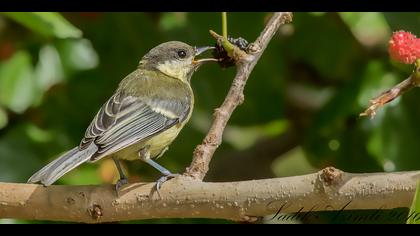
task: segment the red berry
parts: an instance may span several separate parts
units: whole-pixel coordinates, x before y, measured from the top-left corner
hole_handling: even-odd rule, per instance
[[[389,51],[391,58],[399,62],[407,64],[413,64],[416,60],[416,59],[420,58],[420,40],[414,35],[409,32],[402,31],[394,32],[389,43]]]

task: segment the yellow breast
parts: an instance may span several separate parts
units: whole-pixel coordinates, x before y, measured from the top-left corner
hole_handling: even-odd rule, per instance
[[[150,146],[149,152],[150,150],[151,157],[154,157],[158,155],[161,151],[172,143],[179,133],[181,131],[182,127],[176,125],[158,135],[153,137],[145,142],[145,146]]]

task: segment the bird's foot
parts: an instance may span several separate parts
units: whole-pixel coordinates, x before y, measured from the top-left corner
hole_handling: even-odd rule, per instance
[[[155,186],[156,191],[160,198],[162,199],[160,192],[160,187],[161,189],[162,184],[170,179],[174,178],[178,176],[180,176],[180,174],[175,174],[168,172],[170,173],[166,173],[156,181]]]
[[[128,179],[126,178],[120,178],[115,185],[115,189],[118,195],[120,188],[127,184],[128,184]]]

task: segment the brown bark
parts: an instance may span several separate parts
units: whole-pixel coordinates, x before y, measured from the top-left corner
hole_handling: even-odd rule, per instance
[[[44,187],[40,185],[28,184],[0,183],[0,218],[14,218],[18,219],[68,221],[95,223],[160,218],[213,218],[228,219],[238,221],[253,221],[256,217],[274,214],[283,206],[281,213],[287,213],[296,212],[303,207],[303,211],[310,211],[339,210],[346,205],[346,210],[355,209],[390,209],[410,206],[415,190],[417,181],[420,177],[420,171],[410,172],[355,174],[342,172],[331,167],[317,173],[299,176],[236,182],[214,183],[208,183],[188,177],[181,176],[165,183],[161,188],[162,200],[153,190],[154,183],[137,183],[126,186],[121,190],[120,195],[116,196],[114,186],[54,186]]]

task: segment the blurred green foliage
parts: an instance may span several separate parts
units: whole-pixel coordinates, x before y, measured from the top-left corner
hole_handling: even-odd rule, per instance
[[[70,37],[79,38],[82,36],[82,32],[78,29],[72,25],[64,18],[58,13],[52,12],[6,12],[2,13],[9,17],[25,26],[31,30],[37,33],[41,34],[45,36],[61,38],[68,38]]]
[[[409,224],[420,224],[420,182],[418,182],[417,186],[417,190],[414,197],[412,205],[410,209],[410,210],[407,222]]]
[[[217,150],[207,181],[218,179],[223,181],[293,175],[309,173],[330,165],[351,172],[396,171],[419,169],[420,127],[414,124],[420,119],[420,110],[416,108],[420,97],[419,91],[411,91],[380,110],[374,120],[357,117],[373,97],[407,77],[413,68],[390,62],[387,52],[387,42],[393,30],[409,30],[419,35],[420,13],[295,13],[293,23],[282,27],[270,44],[252,74],[245,91],[246,100],[234,113],[226,131],[223,145]],[[58,155],[78,144],[88,125],[101,105],[113,92],[121,79],[135,69],[139,60],[149,49],[165,41],[178,40],[197,46],[210,45],[215,43],[208,33],[209,28],[221,32],[221,13],[169,13],[0,13],[0,182],[25,182],[29,176]],[[174,172],[182,172],[191,160],[192,151],[205,135],[212,119],[213,109],[222,103],[235,72],[234,68],[223,70],[214,64],[204,67],[195,74],[192,83],[197,103],[191,121],[159,162]],[[243,37],[252,42],[257,37],[269,18],[270,13],[228,13],[228,31],[231,36]],[[115,170],[101,163],[90,165],[83,165],[60,179],[57,184],[98,184],[108,181],[108,175],[115,175]],[[157,172],[140,162],[125,164],[133,181],[154,181],[158,176]],[[274,143],[272,156],[261,157],[254,148],[292,133],[293,139],[290,144]],[[148,222],[226,222],[205,220],[152,220]],[[237,163],[244,163],[243,168],[249,168],[239,171]],[[319,222],[329,222],[327,216]],[[24,221],[2,221],[19,223]],[[243,153],[249,154],[245,160]]]

